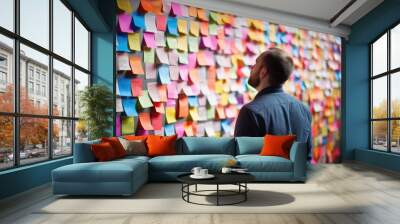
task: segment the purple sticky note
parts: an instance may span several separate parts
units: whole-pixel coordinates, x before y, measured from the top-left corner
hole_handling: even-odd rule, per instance
[[[196,67],[197,56],[196,53],[190,53],[189,55],[188,53],[188,57],[189,63],[188,62],[189,69],[192,69]]]
[[[171,5],[171,9],[170,13],[173,15],[177,16],[181,16],[182,14],[181,9],[181,5],[177,3],[172,2]]]
[[[153,33],[148,32],[144,32],[143,37],[145,44],[146,47],[151,48],[156,48],[155,39],[155,34]]]
[[[132,33],[133,31],[131,27],[131,23],[132,19],[131,15],[127,14],[119,14],[118,17],[118,22],[120,31],[126,33]]]
[[[121,132],[121,120],[120,113],[116,113],[116,136],[120,136],[122,135]]]

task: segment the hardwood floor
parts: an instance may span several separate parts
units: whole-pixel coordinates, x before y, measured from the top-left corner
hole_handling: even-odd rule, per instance
[[[231,224],[290,223],[302,223],[306,224],[323,223],[363,223],[395,224],[400,223],[400,174],[391,172],[357,163],[345,163],[341,164],[318,165],[309,171],[308,183],[317,183],[350,203],[359,202],[366,204],[361,213],[351,214],[150,214],[38,214],[33,212],[39,207],[54,200],[49,184],[0,202],[0,223],[26,223],[33,224],[68,223],[131,224],[135,223],[146,224],[214,224],[227,223]]]

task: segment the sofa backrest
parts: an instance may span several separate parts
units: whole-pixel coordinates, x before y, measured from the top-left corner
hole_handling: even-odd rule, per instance
[[[96,161],[94,155],[91,150],[91,145],[100,143],[100,140],[94,140],[92,141],[83,142],[79,143],[75,143],[74,148],[73,159],[73,163],[77,163],[94,162]]]
[[[220,154],[235,155],[235,139],[232,137],[219,137],[221,138],[213,137],[181,137],[181,142],[177,144],[177,154],[187,154],[191,155],[200,154]]]
[[[258,154],[260,153],[263,146],[263,141],[264,143],[263,137],[237,137],[235,138],[236,142],[236,155],[251,154]]]

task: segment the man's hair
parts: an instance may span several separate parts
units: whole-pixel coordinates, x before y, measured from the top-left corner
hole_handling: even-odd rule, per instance
[[[263,61],[265,68],[266,68],[269,75],[269,81],[270,85],[275,86],[281,85],[288,80],[293,70],[293,61],[291,57],[284,50],[277,48],[269,48],[264,54]]]

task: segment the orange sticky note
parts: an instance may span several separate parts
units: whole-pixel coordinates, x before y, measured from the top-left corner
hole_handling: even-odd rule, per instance
[[[187,96],[182,94],[182,95],[179,96],[179,103],[178,101],[179,106],[178,117],[181,118],[186,118],[188,115],[188,98]]]
[[[164,103],[162,102],[153,102],[154,107],[156,112],[164,114],[165,112]]]
[[[151,13],[157,14],[161,14],[162,10],[162,0],[140,0],[139,10],[138,8],[138,10],[142,13],[153,12]]]
[[[209,31],[208,22],[201,22],[200,25],[200,32],[203,36],[207,36],[209,35]]]
[[[189,76],[191,83],[196,84],[198,84],[200,80],[198,70],[196,69],[190,69],[189,74]]]
[[[152,130],[154,129],[151,123],[151,121],[150,114],[147,112],[142,112],[140,113],[139,114],[139,119],[140,123],[144,130]]]
[[[199,22],[195,21],[192,21],[191,19],[190,24],[190,34],[192,34],[192,35],[197,37],[198,35],[199,37],[199,29],[200,27]]]
[[[224,119],[226,118],[224,108],[223,106],[218,106],[216,107],[218,118],[220,119]]]
[[[200,20],[205,21],[209,21],[209,19],[205,10],[203,9],[198,9],[197,11],[198,17]]]
[[[191,121],[186,121],[184,124],[184,128],[186,136],[194,136],[197,130],[196,125],[196,124]]]
[[[141,58],[140,56],[132,55],[130,57],[130,66],[133,74],[142,75],[144,75],[144,70],[142,65]]]
[[[160,102],[167,102],[167,86],[165,85],[159,85],[157,86],[160,98]]]
[[[197,8],[190,6],[188,10],[188,13],[190,17],[197,17]]]

